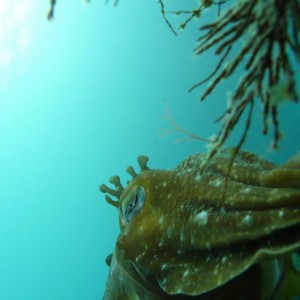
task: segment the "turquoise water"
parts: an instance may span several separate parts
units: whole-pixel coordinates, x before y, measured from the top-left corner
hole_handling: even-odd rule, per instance
[[[0,300],[64,300],[101,299],[104,292],[108,269],[104,261],[107,255],[112,252],[119,231],[117,211],[106,203],[98,188],[101,183],[106,183],[111,175],[120,174],[124,184],[129,177],[124,170],[129,165],[136,165],[136,155],[145,154],[150,157],[149,167],[158,168],[173,168],[188,155],[206,150],[205,144],[198,141],[175,142],[183,136],[178,133],[165,134],[171,127],[165,117],[168,106],[177,123],[186,129],[201,136],[210,137],[219,128],[214,122],[224,109],[224,97],[235,84],[236,77],[224,84],[204,103],[199,102],[200,89],[187,93],[190,87],[207,75],[207,71],[216,63],[211,52],[201,58],[193,56],[193,51],[198,34],[198,24],[194,22],[177,36],[173,35],[160,14],[160,8],[156,1],[140,0],[122,0],[116,8],[112,2],[105,6],[103,1],[94,0],[86,7],[79,1],[58,1],[54,22],[49,23],[46,19],[49,1],[19,0],[0,0],[0,128],[1,136],[0,171]],[[299,130],[300,105],[288,104],[282,107],[279,118],[285,135],[279,152],[270,152],[268,148],[271,138],[260,135],[262,125],[259,105],[251,131],[244,147],[279,163],[298,152],[300,147]]]

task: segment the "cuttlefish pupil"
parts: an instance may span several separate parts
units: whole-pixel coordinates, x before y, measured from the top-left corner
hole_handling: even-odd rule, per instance
[[[122,202],[122,204],[120,208],[120,212],[121,220],[124,225],[128,224],[130,222],[137,216],[144,206],[145,202],[145,192],[144,187],[140,186],[132,189],[124,198]]]

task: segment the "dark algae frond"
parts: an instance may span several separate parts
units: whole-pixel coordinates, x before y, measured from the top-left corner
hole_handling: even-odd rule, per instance
[[[49,21],[53,19],[54,15],[54,9],[56,4],[56,0],[50,0],[50,6],[47,16],[47,18]]]
[[[208,76],[190,88],[190,92],[209,82],[200,98],[201,101],[205,100],[209,95],[213,93],[221,82],[231,77],[236,72],[243,73],[235,89],[227,99],[227,108],[217,121],[222,121],[221,127],[215,138],[211,139],[210,156],[214,155],[226,142],[235,126],[248,108],[245,127],[240,137],[237,148],[242,146],[249,130],[252,117],[254,103],[258,101],[263,105],[263,134],[268,134],[270,125],[274,129],[272,148],[277,149],[281,136],[278,119],[279,104],[286,101],[298,102],[299,97],[296,88],[297,84],[293,66],[298,65],[300,56],[299,34],[300,30],[300,0],[249,0],[222,1],[202,0],[195,9],[187,10],[168,11],[171,14],[187,16],[178,28],[183,29],[189,24],[191,20],[200,18],[205,10],[213,5],[218,6],[217,17],[213,23],[201,25],[200,30],[201,34],[197,41],[197,46],[195,50],[197,56],[211,50],[219,59],[218,63]],[[228,9],[224,9],[223,3],[232,4]]]
[[[261,101],[263,108],[263,133],[268,134],[270,122],[274,129],[273,148],[277,148],[281,136],[277,117],[279,103],[289,100],[297,102],[299,98],[296,89],[296,82],[292,65],[295,61],[299,62],[300,54],[299,40],[300,24],[300,5],[299,0],[259,0],[253,1],[239,0],[213,23],[204,25],[200,29],[207,32],[199,38],[195,54],[200,55],[210,49],[214,48],[214,54],[219,57],[219,63],[209,77],[193,86],[190,91],[210,80],[213,80],[201,96],[202,101],[211,93],[221,81],[230,77],[238,67],[243,67],[243,75],[234,91],[228,100],[227,109],[221,117],[223,124],[214,142],[213,151],[223,145],[248,105],[251,107],[244,134],[241,138],[242,143],[250,125],[252,107],[255,100]],[[232,58],[228,58],[234,47],[239,47],[236,55]]]

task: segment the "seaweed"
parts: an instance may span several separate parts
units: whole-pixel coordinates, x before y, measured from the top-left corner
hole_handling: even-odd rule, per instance
[[[186,15],[185,20],[179,25],[179,29],[185,29],[191,20],[200,18],[205,9],[213,5],[218,5],[218,17],[214,22],[202,25],[200,29],[201,34],[197,41],[197,46],[195,50],[195,55],[200,55],[208,51],[213,51],[214,55],[218,57],[218,63],[208,76],[191,87],[189,93],[210,81],[200,98],[201,102],[214,92],[219,84],[225,81],[237,71],[243,74],[234,91],[223,101],[227,101],[227,107],[223,114],[215,121],[222,121],[221,127],[217,135],[211,138],[209,157],[213,156],[225,143],[233,130],[248,107],[248,113],[245,127],[240,137],[237,148],[242,146],[248,133],[253,115],[253,104],[260,101],[263,108],[263,134],[268,134],[270,125],[273,129],[272,148],[277,149],[282,135],[279,128],[278,116],[279,104],[287,101],[298,102],[299,98],[296,88],[297,84],[293,64],[299,64],[300,52],[299,36],[300,28],[300,5],[299,0],[240,0],[232,1],[232,6],[225,10],[221,11],[222,5],[228,1],[201,0],[199,6],[191,10],[168,11],[169,14]],[[166,19],[166,13],[164,9],[163,15]]]
[[[272,148],[277,149],[282,136],[278,119],[279,104],[287,101],[298,102],[299,96],[296,88],[297,82],[293,65],[299,66],[300,52],[299,34],[300,30],[300,0],[220,0],[216,1],[210,0],[200,0],[195,8],[186,10],[167,11],[164,0],[158,0],[164,20],[173,33],[177,35],[177,30],[185,29],[192,19],[200,19],[204,11],[212,6],[217,6],[218,13],[215,22],[201,25],[195,54],[199,56],[208,51],[212,51],[218,59],[217,65],[206,78],[193,85],[189,90],[189,93],[210,81],[200,98],[201,102],[216,90],[220,83],[229,78],[236,72],[242,72],[242,76],[235,89],[230,96],[223,98],[228,103],[224,113],[215,121],[221,121],[221,125],[217,134],[209,140],[210,146],[209,157],[214,156],[217,151],[221,149],[247,109],[246,124],[237,145],[237,151],[243,144],[247,136],[253,115],[253,107],[256,102],[261,102],[263,109],[263,134],[268,134],[270,126],[273,130]],[[167,15],[184,15],[184,20],[176,30]],[[50,21],[53,17],[56,0],[50,0],[50,9],[48,15]],[[223,9],[224,3],[233,3],[229,8]],[[118,0],[115,0],[114,5],[118,5]]]

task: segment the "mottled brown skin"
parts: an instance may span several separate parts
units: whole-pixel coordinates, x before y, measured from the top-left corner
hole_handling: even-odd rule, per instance
[[[285,299],[287,261],[290,253],[300,250],[300,154],[280,167],[259,158],[255,155],[245,151],[240,151],[230,169],[230,163],[233,151],[227,148],[211,161],[205,163],[205,154],[200,154],[192,156],[183,161],[177,168],[171,171],[161,170],[146,170],[137,175],[120,196],[119,206],[121,233],[118,239],[112,261],[105,299],[239,299]],[[145,204],[139,213],[127,224],[122,215],[122,204],[135,187],[143,187],[145,192]]]

